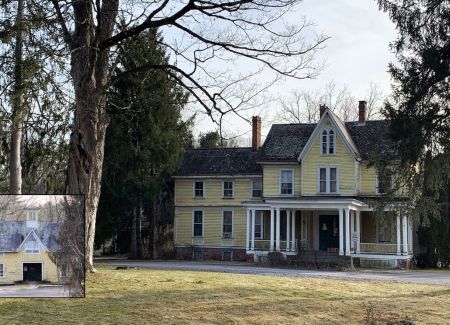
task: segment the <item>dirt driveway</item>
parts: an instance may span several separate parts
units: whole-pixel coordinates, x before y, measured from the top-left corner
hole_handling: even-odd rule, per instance
[[[411,270],[412,271],[394,270],[365,270],[357,269],[350,271],[305,270],[280,268],[261,267],[250,263],[205,262],[177,261],[145,261],[123,260],[112,261],[104,260],[96,262],[99,264],[114,266],[127,266],[150,269],[184,270],[233,273],[279,276],[315,278],[325,278],[354,280],[377,281],[407,283],[442,285],[446,285],[450,286],[450,272],[442,272]]]
[[[4,286],[0,286],[0,298],[6,298],[29,297],[46,297],[44,298],[53,297],[69,297],[69,292],[62,287],[64,286],[52,285],[28,284],[30,285],[20,285]]]

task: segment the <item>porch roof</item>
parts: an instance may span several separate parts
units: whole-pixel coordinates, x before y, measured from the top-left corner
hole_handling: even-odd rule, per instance
[[[255,200],[242,202],[244,207],[258,207],[267,209],[273,206],[277,206],[281,208],[292,209],[331,209],[346,208],[346,207],[363,211],[371,211],[373,210],[370,203],[381,199],[379,197],[367,196],[288,196],[284,197],[265,197],[258,201]],[[406,200],[400,198],[385,207],[385,211],[390,211],[393,205],[406,202]]]

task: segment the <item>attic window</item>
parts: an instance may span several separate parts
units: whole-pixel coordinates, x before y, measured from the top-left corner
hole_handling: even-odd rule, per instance
[[[39,252],[39,246],[37,241],[33,239],[31,239],[27,241],[25,245],[25,253],[28,254],[38,254]]]
[[[331,129],[326,129],[322,131],[321,144],[321,151],[322,155],[333,154],[335,154],[335,132]]]
[[[27,220],[30,221],[37,221],[37,215],[36,211],[28,211],[27,216]]]

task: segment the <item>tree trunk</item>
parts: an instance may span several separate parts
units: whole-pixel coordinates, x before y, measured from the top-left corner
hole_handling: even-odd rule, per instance
[[[24,0],[18,0],[17,14],[16,19],[16,43],[14,57],[14,89],[12,97],[12,120],[11,133],[10,148],[9,165],[10,169],[9,186],[9,194],[21,194],[22,188],[22,178],[21,153],[22,131],[24,115],[23,98],[23,62],[22,58],[23,54],[23,22]]]
[[[83,48],[76,52],[84,52],[85,55],[72,55],[72,74],[74,82],[75,98],[75,106],[74,121],[69,148],[69,160],[67,186],[67,194],[85,194],[85,206],[86,268],[88,272],[95,272],[93,265],[93,256],[96,216],[101,187],[101,177],[104,154],[104,147],[106,128],[108,122],[105,109],[106,93],[103,89],[107,78],[99,79],[99,75],[90,70],[96,70],[89,64],[94,50]]]
[[[75,101],[74,122],[69,147],[69,157],[66,190],[67,194],[85,194],[85,205],[86,271],[94,273],[93,256],[96,216],[101,187],[101,178],[104,153],[105,134],[108,121],[105,107],[110,65],[109,64],[109,49],[99,50],[98,44],[112,35],[118,9],[118,0],[106,1],[102,3],[101,12],[96,23],[102,28],[97,28],[94,22],[93,3],[88,0],[72,1],[74,11],[75,31],[71,36],[71,73],[74,87]]]
[[[137,257],[137,231],[136,227],[137,223],[137,209],[138,208],[134,207],[133,212],[133,216],[131,228],[131,234],[130,249],[129,258],[134,259],[138,258]]]

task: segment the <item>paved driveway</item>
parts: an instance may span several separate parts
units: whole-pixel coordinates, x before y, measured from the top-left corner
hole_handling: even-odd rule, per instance
[[[441,285],[446,285],[450,286],[450,272],[413,271],[391,270],[368,270],[342,271],[308,270],[273,268],[256,266],[250,263],[202,262],[178,261],[138,261],[128,260],[110,261],[104,260],[96,263],[113,266],[127,266],[150,269],[169,270],[185,270],[214,272],[235,273],[261,275],[315,278],[358,280],[392,282]]]
[[[53,286],[43,285],[14,285],[10,286],[0,286],[0,298],[17,297],[51,297],[69,297],[69,292],[62,287],[64,286],[59,286],[51,285]]]

